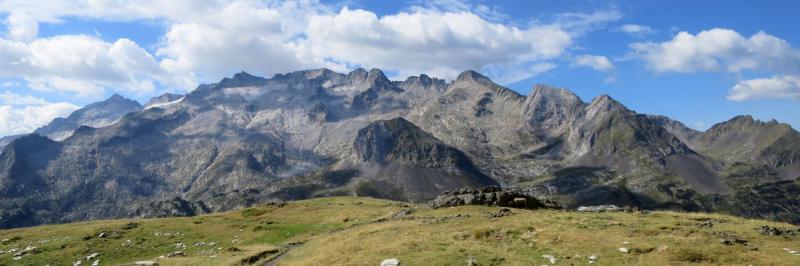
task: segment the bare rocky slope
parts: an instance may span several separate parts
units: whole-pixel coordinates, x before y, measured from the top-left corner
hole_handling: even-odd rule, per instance
[[[132,112],[140,111],[142,107],[139,103],[134,100],[125,98],[118,94],[114,94],[108,99],[88,105],[75,111],[65,118],[56,118],[49,123],[36,129],[33,133],[55,140],[62,140],[72,135],[73,131],[81,126],[100,127],[108,126],[117,122],[125,115]],[[8,136],[0,138],[0,148],[4,147],[12,141],[27,134]]]
[[[359,195],[419,202],[426,201],[447,190],[495,185],[513,186],[568,207],[606,203],[638,207],[727,212],[739,215],[800,222],[798,192],[798,133],[785,124],[755,121],[741,116],[704,132],[694,131],[666,117],[637,114],[605,94],[586,103],[568,90],[538,85],[526,96],[498,85],[475,71],[466,71],[450,82],[422,75],[391,82],[380,70],[358,69],[347,74],[319,69],[280,74],[268,79],[242,72],[213,84],[202,85],[186,95],[163,95],[108,125],[77,127],[69,137],[58,141],[35,134],[24,136],[7,145],[0,156],[0,228],[107,218],[188,215],[239,208],[259,202],[339,195]]]

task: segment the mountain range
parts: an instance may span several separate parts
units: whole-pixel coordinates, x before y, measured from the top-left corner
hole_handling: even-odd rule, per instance
[[[527,96],[498,85],[475,71],[466,71],[450,82],[422,74],[399,81],[389,80],[382,71],[358,69],[344,75],[324,68],[276,75],[267,79],[242,72],[216,83],[201,85],[186,95],[164,94],[143,105],[116,95],[105,101],[86,106],[64,119],[57,119],[32,134],[4,138],[7,142],[0,156],[0,228],[122,217],[151,217],[191,215],[234,209],[272,200],[288,200],[341,195],[356,195],[424,203],[447,190],[495,185],[517,188],[569,208],[586,205],[613,204],[650,209],[723,212],[736,215],[800,223],[800,134],[785,123],[758,121],[749,116],[736,116],[701,133],[665,116],[637,114],[606,94],[585,102],[569,90],[537,84]]]

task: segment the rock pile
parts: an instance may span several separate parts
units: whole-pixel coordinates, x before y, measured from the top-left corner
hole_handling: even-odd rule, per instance
[[[435,199],[430,203],[433,208],[438,208],[468,205],[478,205],[495,206],[516,208],[533,209],[544,208],[548,206],[532,196],[516,191],[505,191],[496,186],[491,186],[480,189],[459,189],[446,192]]]
[[[764,225],[758,228],[759,232],[763,235],[776,236],[794,236],[800,234],[800,228],[798,229],[784,229],[776,227],[772,227],[767,225]]]

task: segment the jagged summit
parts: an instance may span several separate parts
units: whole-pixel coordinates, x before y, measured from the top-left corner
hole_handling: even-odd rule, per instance
[[[263,85],[266,81],[266,79],[262,77],[252,75],[244,71],[240,71],[242,72],[237,73],[231,78],[224,78],[216,84],[220,87],[235,87],[250,86],[254,86]]]
[[[466,70],[468,71],[464,71],[457,76],[456,81],[470,81],[481,82],[490,81],[488,78],[481,74],[473,70]]]

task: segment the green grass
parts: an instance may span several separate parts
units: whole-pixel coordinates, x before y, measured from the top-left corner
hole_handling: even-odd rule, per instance
[[[542,255],[554,255],[559,265],[586,265],[590,255],[598,256],[597,265],[800,265],[800,257],[789,254],[783,247],[800,251],[800,237],[762,236],[756,228],[764,224],[784,228],[797,228],[792,225],[713,214],[654,212],[649,214],[631,213],[583,213],[547,210],[512,210],[512,215],[488,219],[488,214],[497,212],[499,208],[482,206],[430,209],[424,206],[368,198],[334,197],[292,202],[283,207],[267,206],[197,217],[138,220],[119,220],[43,226],[0,231],[0,239],[16,239],[0,246],[0,251],[36,245],[41,251],[13,262],[9,253],[0,254],[0,265],[70,265],[78,259],[97,251],[102,265],[113,265],[141,260],[157,259],[161,265],[232,265],[261,252],[274,257],[286,250],[285,243],[300,242],[304,244],[287,252],[278,265],[377,265],[385,258],[397,258],[405,265],[465,265],[468,258],[474,258],[481,265],[540,265],[549,263]],[[748,240],[748,245],[726,245],[720,242],[722,234]],[[392,219],[392,214],[408,207],[417,207],[416,211],[402,218]],[[180,258],[157,258],[180,250],[188,256]],[[214,246],[194,246],[199,242],[217,242]],[[705,220],[712,220],[713,226],[700,226]],[[619,247],[629,248],[629,253],[618,252]],[[187,248],[177,248],[175,243],[184,243]],[[138,223],[135,227],[125,226],[131,222]],[[97,236],[102,232],[106,232],[104,239]],[[132,245],[124,246],[128,239]]]

